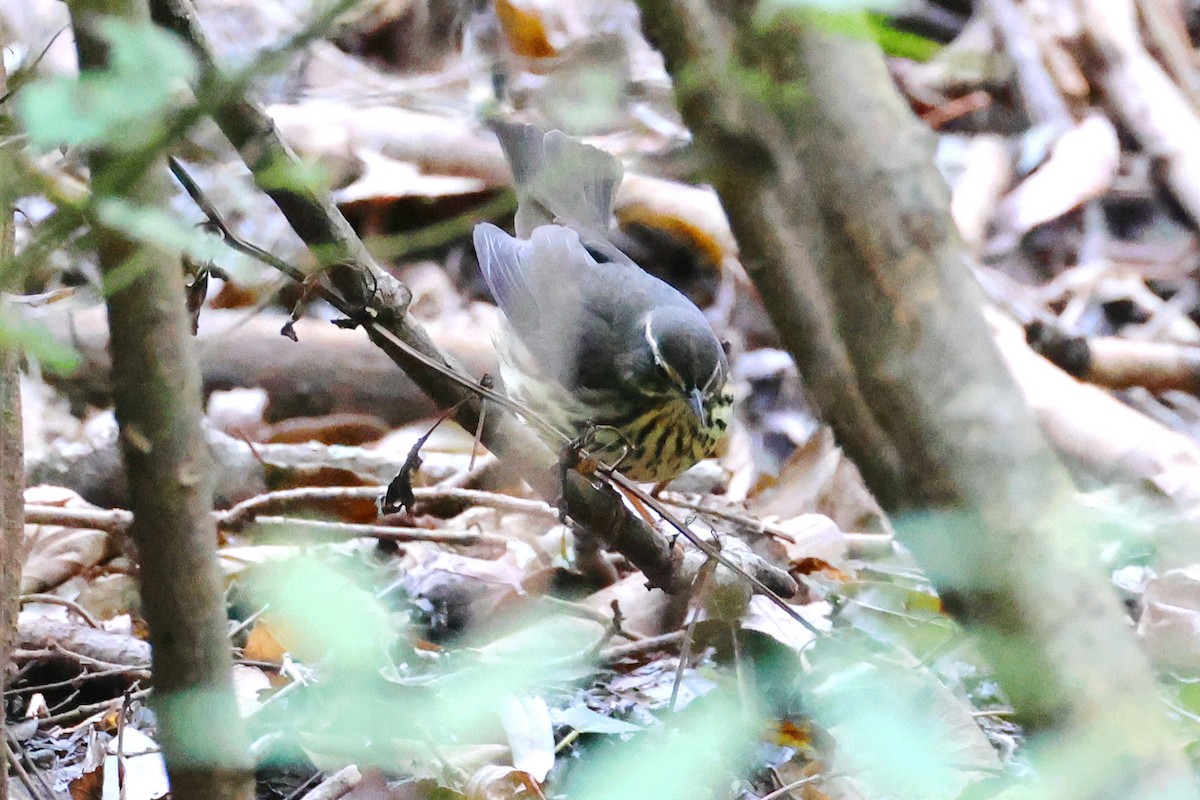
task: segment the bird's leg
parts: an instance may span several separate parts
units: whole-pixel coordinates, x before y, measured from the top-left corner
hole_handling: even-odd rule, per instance
[[[480,410],[473,443],[471,455],[468,466],[468,472],[472,471],[475,465],[476,457],[480,449],[487,413],[488,407],[486,398],[480,397]],[[485,373],[480,379],[479,384],[483,389],[492,390],[495,386],[495,382],[490,374]]]
[[[589,454],[589,450],[594,449],[597,444],[597,433],[602,429],[608,432],[616,432],[620,437],[620,432],[610,427],[589,423],[579,436],[567,443],[560,452],[560,465],[564,481],[566,469],[574,469],[584,476],[593,476],[603,464],[598,458]],[[645,521],[653,527],[657,525],[650,512],[637,496],[616,485],[621,494],[628,499],[634,508]],[[621,455],[611,469],[618,470],[622,461],[626,458],[630,451],[629,445],[623,443]],[[560,514],[564,513],[561,504],[562,500],[560,496]]]
[[[568,471],[574,469],[584,476],[589,477],[595,473],[596,465],[594,461],[590,462],[585,456],[586,445],[591,435],[590,427],[573,439],[564,444],[559,453],[558,466],[560,486],[564,487],[560,492],[556,503],[559,513],[560,522],[566,523],[567,513],[565,489]]]

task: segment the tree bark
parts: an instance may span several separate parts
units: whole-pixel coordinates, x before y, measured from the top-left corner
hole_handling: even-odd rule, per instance
[[[882,55],[866,33],[839,37],[813,16],[769,11],[766,4],[687,0],[639,0],[649,37],[661,47],[707,176],[723,199],[746,264],[813,400],[886,508],[903,517],[897,531],[935,582],[948,608],[978,639],[1024,726],[1074,757],[1085,747],[1103,748],[1089,770],[1078,770],[1057,797],[1197,797],[1194,781],[1166,725],[1148,665],[1133,640],[1127,618],[1101,571],[1066,475],[1005,368],[981,314],[983,297],[968,268],[969,257],[951,222],[947,191],[933,164],[933,135],[916,121],[891,83]]]
[[[161,743],[176,800],[236,800],[254,796],[245,735],[233,695],[225,608],[216,557],[216,534],[211,516],[212,494],[211,465],[201,432],[200,379],[184,303],[183,273],[178,257],[160,248],[138,244],[118,231],[99,228],[94,231],[109,313],[115,406],[134,517],[130,533],[139,549],[141,586],[152,651],[154,694]],[[73,0],[70,5],[81,69],[104,67],[107,47],[97,34],[99,24],[111,14],[132,21],[149,20],[144,0]],[[116,157],[96,152],[90,160],[95,197],[151,208],[166,196],[165,163],[160,156],[140,179],[124,182],[112,178]]]
[[[0,698],[4,695],[6,671],[14,638],[22,567],[23,541],[23,475],[23,439],[20,395],[19,352],[11,343],[0,343]],[[10,260],[14,253],[14,233],[12,209],[0,207],[0,265]],[[7,745],[0,742],[0,800],[7,799]],[[4,65],[0,61],[0,94],[7,92],[7,77]],[[0,733],[5,730],[5,703],[0,702]]]

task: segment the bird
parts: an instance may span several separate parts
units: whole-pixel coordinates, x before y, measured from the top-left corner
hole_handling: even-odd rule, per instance
[[[518,204],[514,237],[492,223],[478,223],[472,235],[483,278],[506,320],[497,342],[501,378],[507,395],[529,411],[543,440],[559,449],[566,442],[579,442],[586,455],[638,482],[664,484],[713,453],[729,427],[733,406],[728,355],[702,311],[678,290],[642,269],[613,244],[608,234],[615,193],[624,172],[615,156],[556,131],[516,122],[491,122],[511,167]]]

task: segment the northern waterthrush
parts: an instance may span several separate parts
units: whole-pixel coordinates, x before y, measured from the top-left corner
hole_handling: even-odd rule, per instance
[[[510,324],[499,340],[501,375],[507,392],[567,439],[583,438],[588,453],[637,481],[668,481],[712,453],[727,427],[733,404],[726,353],[702,312],[679,291],[638,267],[608,239],[614,194],[623,174],[620,163],[612,156],[556,131],[545,133],[530,125],[493,123],[513,171],[518,201],[515,238],[487,222],[475,227],[474,242],[485,281]],[[562,444],[549,431],[540,432],[554,447]]]

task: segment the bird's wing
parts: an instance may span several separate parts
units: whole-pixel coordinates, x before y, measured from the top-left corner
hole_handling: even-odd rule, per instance
[[[623,176],[623,168],[619,160],[607,152],[580,142],[555,129],[545,134],[543,144],[545,167],[534,185],[543,202],[556,216],[562,224],[603,233],[608,230],[612,214],[615,194]]]
[[[506,316],[516,325],[520,320],[520,327],[536,330],[539,324],[540,314],[535,288],[523,262],[530,249],[530,243],[514,238],[493,224],[484,222],[474,228],[473,238],[476,252],[484,279],[494,299]]]
[[[554,224],[537,227],[530,242],[515,239],[489,223],[480,223],[474,233],[475,246],[486,283],[523,345],[540,363],[547,374],[569,385],[575,382],[578,364],[604,360],[613,345],[614,326],[621,311],[624,285],[610,272],[614,265],[597,263],[574,230]]]
[[[610,154],[571,138],[557,130],[546,133],[531,125],[496,120],[491,123],[512,169],[519,203],[516,224],[518,237],[529,238],[537,227],[553,223],[565,225],[580,232],[586,242],[596,238],[606,244],[615,193],[623,174],[621,163]]]

